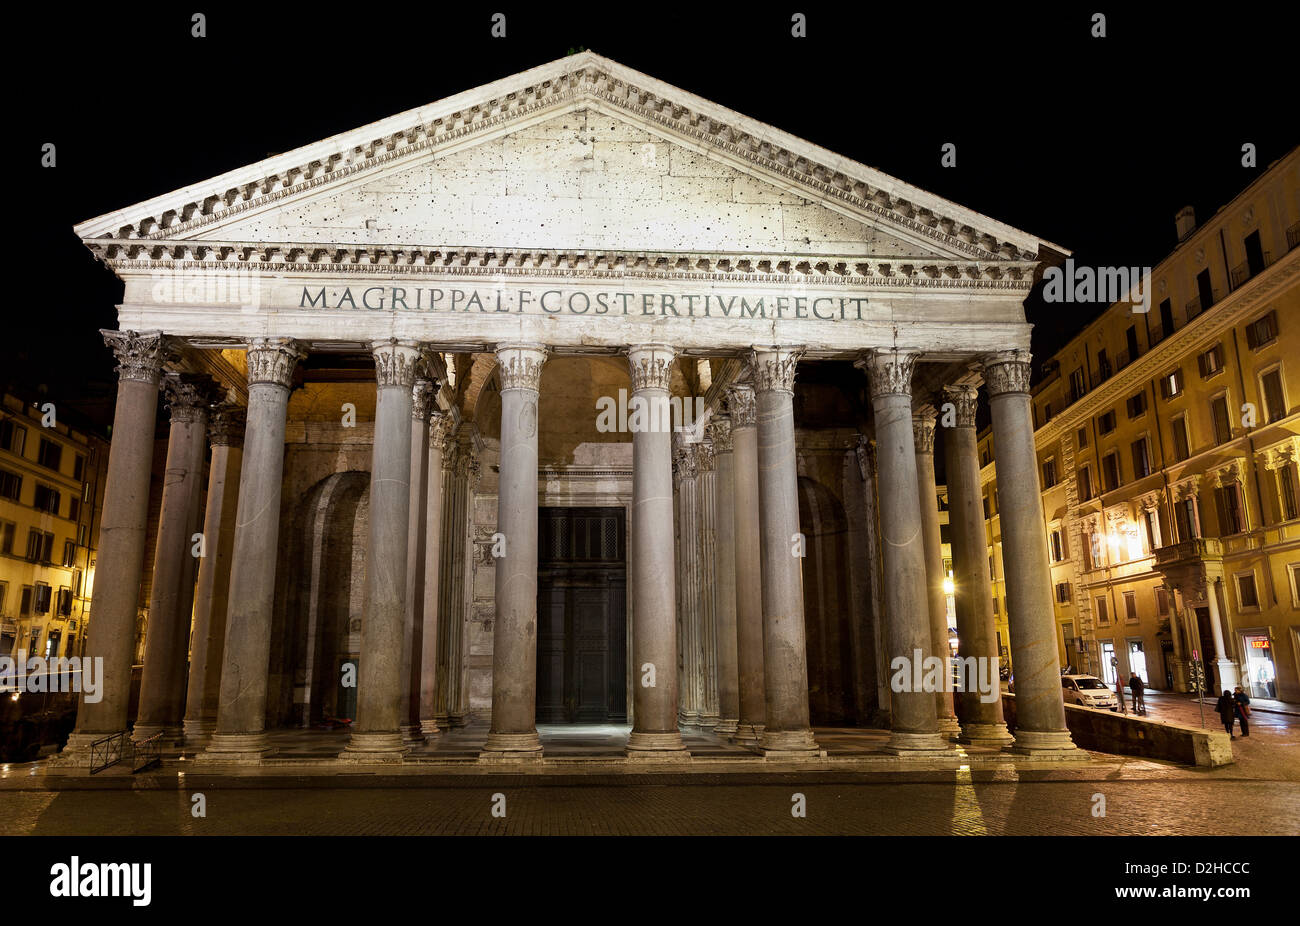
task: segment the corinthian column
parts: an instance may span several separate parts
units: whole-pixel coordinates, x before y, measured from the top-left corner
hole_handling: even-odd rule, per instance
[[[932,406],[926,405],[912,415],[921,522],[926,566],[931,655],[941,660],[945,670],[942,689],[935,694],[939,733],[948,736],[958,734],[960,729],[953,711],[953,693],[951,689],[951,655],[948,638],[947,603],[943,585],[945,577],[943,563],[934,460],[934,448],[936,412]]]
[[[734,525],[736,626],[739,717],[735,738],[738,743],[757,747],[765,725],[766,713],[762,589],[760,567],[760,537],[758,471],[758,441],[756,399],[751,385],[736,385],[729,389],[727,399],[734,453],[732,520]]]
[[[802,580],[803,541],[799,533],[797,469],[793,413],[793,389],[796,365],[803,348],[772,347],[752,351],[749,366],[757,404],[760,548],[764,652],[766,679],[766,725],[759,742],[765,755],[786,758],[813,758],[820,753],[810,729]]]
[[[991,683],[989,692],[982,694],[969,683],[959,695],[956,704],[961,727],[961,743],[999,748],[1013,742],[1003,718],[999,675],[996,670],[999,660],[988,558],[988,546],[983,515],[975,425],[978,391],[974,384],[944,387],[945,398],[954,408],[955,424],[945,432],[945,467],[949,498],[949,513],[952,538],[959,660],[963,663],[966,679],[982,678]],[[980,667],[987,667],[981,676]]]
[[[938,731],[935,690],[924,690],[924,658],[932,652],[927,577],[911,407],[911,377],[918,352],[903,350],[874,350],[856,364],[866,372],[870,382],[876,438],[882,544],[885,576],[885,606],[888,624],[887,645],[891,674],[890,751],[902,756],[926,756],[946,753],[946,740]]]
[[[205,762],[258,762],[267,752],[265,725],[272,611],[274,599],[287,408],[294,368],[304,354],[293,340],[283,338],[253,338],[247,349],[249,393],[244,456],[240,477],[238,511],[231,560],[230,595],[223,658],[216,730],[207,748],[196,759]]]
[[[675,604],[672,438],[668,402],[674,350],[665,344],[648,344],[631,347],[628,352],[632,389],[633,419],[642,421],[633,432],[634,465],[630,557],[631,579],[636,598],[633,607],[633,702],[634,724],[627,745],[628,758],[687,758],[677,723],[677,652]]]
[[[538,404],[541,370],[548,354],[543,346],[534,344],[498,345],[496,352],[501,383],[501,432],[497,531],[504,536],[504,556],[498,557],[495,573],[495,623],[493,637],[492,714],[491,728],[482,755],[486,758],[538,758],[543,753],[535,722],[537,621]]]
[[[100,332],[117,359],[119,380],[97,554],[97,574],[102,578],[94,590],[94,619],[88,623],[85,657],[102,659],[102,677],[97,701],[86,701],[84,691],[80,697],[76,725],[60,758],[71,765],[89,765],[89,746],[94,740],[126,730],[131,686],[131,670],[141,575],[143,570],[153,442],[160,374],[171,348],[161,333],[105,331]]]
[[[1066,725],[1061,685],[1048,549],[1030,407],[1030,355],[1026,350],[998,353],[985,363],[985,375],[991,407],[1004,560],[1009,566],[1005,580],[1012,663],[1015,668],[1016,728],[1011,752],[1053,758],[1087,758],[1073,743]]]
[[[171,419],[154,568],[137,720],[132,731],[136,741],[162,733],[169,741],[180,737],[184,706],[187,649],[194,598],[195,557],[191,539],[199,524],[200,492],[206,445],[207,411],[214,385],[206,375],[169,373],[162,382]]]
[[[192,650],[184,722],[184,736],[187,743],[205,744],[215,728],[225,634],[233,538],[237,509],[245,420],[244,410],[232,406],[219,406],[209,415],[209,436],[211,455],[204,526],[205,554],[199,565]]]
[[[411,421],[419,347],[417,343],[389,339],[372,342],[377,381],[377,399],[369,503],[369,530],[367,548],[367,577],[362,621],[356,722],[348,745],[339,758],[359,762],[399,762],[407,749],[399,728],[406,714],[402,709],[410,686],[403,686],[402,673],[406,618],[408,517],[410,513]]]
[[[442,517],[445,477],[443,466],[450,417],[433,410],[428,432],[427,487],[426,491],[427,501],[424,524],[425,546],[419,697],[420,732],[427,742],[437,738],[441,732],[437,722],[438,639],[439,635],[439,605],[442,593],[440,577],[442,557]]]
[[[736,594],[735,524],[734,520],[735,490],[731,419],[725,415],[715,415],[708,425],[708,432],[713,447],[715,466],[715,535],[714,557],[715,579],[712,589],[716,621],[717,644],[717,682],[720,718],[714,731],[725,736],[737,733],[739,714],[739,693]]]
[[[429,417],[435,391],[435,383],[418,374],[412,390],[412,403],[409,468],[409,499],[407,553],[406,605],[401,670],[402,690],[406,692],[401,717],[401,731],[404,739],[412,743],[423,743],[423,736],[420,727],[420,679],[422,651],[427,513],[428,497]]]

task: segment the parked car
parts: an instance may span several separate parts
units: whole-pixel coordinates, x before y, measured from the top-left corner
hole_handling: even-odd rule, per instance
[[[1092,708],[1105,708],[1118,711],[1118,704],[1115,693],[1100,679],[1093,675],[1063,675],[1061,679],[1064,701]]]

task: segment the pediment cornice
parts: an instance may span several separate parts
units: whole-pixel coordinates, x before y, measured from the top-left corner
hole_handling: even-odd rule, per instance
[[[908,239],[977,261],[1033,262],[1038,259],[1041,240],[834,153],[587,51],[231,172],[79,224],[75,230],[84,239],[112,239],[148,242],[198,236],[202,229],[363,174],[398,166],[418,156],[464,146],[508,132],[512,125],[585,104],[615,114],[663,135],[683,140],[745,170],[867,222],[884,224]]]

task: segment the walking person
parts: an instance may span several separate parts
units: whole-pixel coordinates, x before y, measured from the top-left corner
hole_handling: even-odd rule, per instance
[[[1243,737],[1249,736],[1249,730],[1248,719],[1250,712],[1250,699],[1245,693],[1241,686],[1236,686],[1234,696],[1234,701],[1236,708],[1236,715],[1240,722],[1243,733]]]
[[[1219,715],[1228,733],[1232,738],[1234,725],[1237,715],[1237,705],[1232,693],[1225,689],[1216,704],[1215,710]]]
[[[1129,687],[1132,694],[1135,713],[1145,716],[1144,691],[1145,686],[1142,680],[1135,672],[1131,672],[1129,682]]]

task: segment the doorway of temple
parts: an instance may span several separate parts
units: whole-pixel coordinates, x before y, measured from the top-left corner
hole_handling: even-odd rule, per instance
[[[538,510],[538,621],[536,718],[538,723],[621,723],[627,720],[626,671],[626,537],[624,508],[612,507],[543,507]]]

